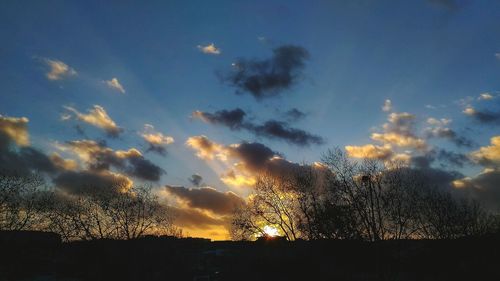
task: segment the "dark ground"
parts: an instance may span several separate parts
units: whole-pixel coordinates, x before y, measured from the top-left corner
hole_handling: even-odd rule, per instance
[[[451,240],[388,241],[373,243],[357,241],[334,241],[330,240],[308,242],[304,241],[213,242],[203,239],[179,239],[167,237],[148,237],[130,241],[105,240],[62,243],[57,235],[51,233],[29,232],[0,232],[0,280],[271,280],[454,280],[500,280],[500,237],[488,237]]]

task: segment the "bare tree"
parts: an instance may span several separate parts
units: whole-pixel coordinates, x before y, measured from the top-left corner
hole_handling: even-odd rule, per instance
[[[267,174],[263,174],[258,177],[253,194],[245,206],[238,209],[232,221],[232,231],[233,236],[243,238],[253,236],[265,235],[264,226],[275,227],[285,236],[287,240],[292,241],[300,237],[300,230],[297,225],[298,221],[298,211],[296,203],[296,192],[292,189],[292,185],[290,180],[286,178],[279,178],[275,176]]]
[[[43,186],[44,182],[41,176],[35,174],[23,176],[0,174],[0,230],[20,230],[31,229],[39,222],[39,218],[36,207],[36,200],[39,195],[38,191],[39,187]]]
[[[40,205],[46,219],[45,224],[46,230],[52,231],[61,234],[64,240],[88,240],[108,238],[115,239],[133,239],[149,234],[161,235],[166,234],[180,234],[179,230],[173,226],[173,214],[168,206],[161,204],[150,187],[134,187],[129,190],[116,193],[103,192],[99,193],[95,191],[91,194],[79,195],[66,194],[56,190],[47,193]]]

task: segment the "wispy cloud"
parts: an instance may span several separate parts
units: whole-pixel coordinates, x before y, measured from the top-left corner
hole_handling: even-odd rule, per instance
[[[300,146],[319,145],[324,144],[325,140],[321,137],[300,129],[292,127],[287,122],[270,119],[261,124],[259,124],[246,120],[246,112],[239,108],[231,110],[221,110],[213,113],[198,111],[193,112],[192,117],[197,118],[207,123],[226,126],[232,130],[245,130],[250,132],[257,136],[285,141],[291,144]],[[297,110],[297,111],[291,114],[304,114]]]
[[[145,124],[143,132],[139,134],[147,143],[149,146],[148,151],[152,151],[164,155],[166,151],[166,146],[174,142],[174,138],[170,136],[167,136],[160,132],[156,131],[153,125],[149,124]]]
[[[112,78],[111,80],[107,80],[103,82],[110,88],[117,91],[121,92],[123,95],[126,92],[124,88],[118,80],[117,78]]]
[[[74,69],[70,67],[65,63],[59,60],[46,59],[42,60],[49,66],[49,72],[46,73],[46,77],[50,80],[61,80],[61,79],[77,75],[77,73]]]
[[[221,54],[221,50],[220,49],[216,47],[214,43],[209,44],[204,46],[202,45],[198,45],[197,48],[202,52],[206,54],[217,55]]]
[[[75,117],[79,120],[104,130],[108,136],[113,137],[118,137],[120,133],[124,130],[116,124],[109,116],[103,107],[98,105],[94,105],[92,109],[89,109],[87,114],[80,112],[74,108],[69,106],[63,106],[69,113],[73,113]],[[68,115],[63,115],[63,120],[68,120],[71,119],[66,116]]]
[[[393,111],[392,110],[392,103],[390,99],[386,99],[382,107],[382,111],[387,112]]]

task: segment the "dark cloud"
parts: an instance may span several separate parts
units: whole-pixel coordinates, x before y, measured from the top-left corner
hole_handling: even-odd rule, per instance
[[[188,178],[189,182],[195,186],[198,187],[202,184],[203,177],[197,174],[193,174],[192,176]]]
[[[433,163],[439,162],[441,167],[454,167],[461,168],[472,163],[468,156],[464,154],[442,149],[437,148],[429,151],[423,155],[413,156],[410,160],[411,166],[420,169],[430,169]]]
[[[449,140],[459,147],[467,147],[469,148],[474,146],[476,144],[471,140],[467,138],[468,137],[458,135],[453,129],[444,127],[435,127],[437,128],[430,129],[426,131],[426,134],[428,138],[444,138]]]
[[[187,204],[187,207],[207,210],[219,215],[229,215],[238,207],[244,204],[244,200],[232,192],[220,192],[215,189],[210,187],[190,188],[170,186],[165,186],[166,190],[171,194],[175,196]]]
[[[273,49],[273,57],[266,59],[237,59],[233,66],[233,70],[226,74],[221,76],[222,81],[236,88],[236,93],[249,93],[257,99],[269,98],[280,94],[295,84],[301,78],[305,63],[309,56],[308,51],[303,47],[291,45],[285,45],[277,48]]]
[[[89,170],[99,171],[110,170],[112,167],[129,175],[142,179],[152,181],[158,181],[165,171],[144,157],[137,149],[133,148],[126,151],[119,150],[115,151],[105,145],[105,143],[99,143],[92,140],[67,141],[67,146],[76,154],[85,161]]]
[[[246,114],[242,109],[238,108],[231,110],[220,110],[212,113],[197,111],[193,113],[193,117],[199,118],[208,123],[215,124],[223,125],[233,130],[238,129],[244,127],[244,118]]]
[[[58,169],[47,155],[34,148],[28,146],[28,134],[26,125],[27,121],[21,118],[8,118],[0,116],[0,172],[5,175],[26,175],[34,171],[45,172],[51,174],[57,172]]]
[[[284,178],[289,177],[292,175],[299,174],[311,168],[311,165],[303,165],[289,161],[283,158],[279,153],[275,152],[266,146],[260,143],[242,143],[235,146],[234,145],[229,147],[229,155],[239,161],[235,168],[240,172],[256,175],[264,174],[278,178]],[[236,177],[234,171],[230,171],[224,176],[229,177]]]
[[[483,111],[475,110],[473,114],[470,115],[477,121],[484,124],[499,125],[500,125],[500,111],[482,110]]]
[[[471,178],[464,178],[460,180],[455,182],[456,191],[463,193],[481,202],[484,206],[493,211],[496,212],[500,211],[500,170],[489,170],[483,172],[476,176]]]
[[[132,185],[132,181],[126,176],[109,170],[113,167],[131,176],[147,180],[157,181],[163,172],[163,170],[144,158],[138,150],[132,149],[125,151],[114,151],[106,146],[105,141],[99,142],[89,140],[68,142],[66,147],[79,156],[87,165],[86,169],[77,171],[78,165],[74,160],[65,159],[54,153],[50,156],[36,149],[29,146],[29,136],[26,125],[28,121],[26,118],[13,118],[0,116],[0,172],[5,175],[27,175],[33,172],[43,172],[50,177],[58,188],[72,194],[85,194],[108,191],[115,192],[129,189]]]
[[[224,226],[228,225],[228,221],[224,219],[210,216],[201,210],[191,208],[171,207],[175,214],[176,215],[175,220],[175,224],[180,227],[192,228],[201,229],[210,229],[216,226]]]
[[[293,108],[284,113],[284,115],[287,121],[291,122],[295,122],[301,120],[305,118],[307,114],[301,111],[296,108]]]
[[[450,190],[452,187],[452,182],[458,179],[463,178],[463,174],[457,171],[428,167],[408,167],[410,173],[407,175],[412,175],[412,180],[416,183],[420,183],[421,186],[426,186],[446,190]]]
[[[127,159],[130,165],[124,170],[126,174],[142,179],[152,181],[158,181],[163,173],[165,175],[165,171],[161,168],[153,163],[149,160],[141,156],[133,157]]]
[[[106,171],[96,171],[84,170],[82,171],[66,171],[60,174],[53,179],[58,188],[72,194],[82,194],[111,193],[127,190],[131,187],[132,183],[130,179],[123,175]]]
[[[314,144],[320,145],[325,143],[323,138],[300,129],[290,127],[288,123],[286,122],[274,120],[269,120],[262,124],[256,124],[249,121],[245,120],[246,113],[241,108],[237,108],[233,110],[222,110],[211,113],[199,111],[195,111],[192,116],[200,119],[208,123],[226,126],[232,130],[239,130],[244,129],[258,136],[273,139],[282,140],[294,145],[303,146],[308,146]],[[300,114],[297,109],[295,115]]]
[[[465,165],[471,164],[472,163],[468,156],[464,154],[446,150],[442,149],[439,149],[437,153],[437,158],[445,164],[444,166],[452,166],[461,168]]]
[[[270,120],[261,125],[254,125],[249,128],[257,135],[260,136],[268,137],[267,138],[284,140],[292,144],[303,146],[308,146],[313,144],[320,145],[325,143],[325,141],[322,137],[312,134],[300,129],[294,128],[289,127],[287,123],[274,120]]]
[[[242,160],[245,164],[247,168],[256,169],[265,165],[268,160],[275,156],[280,155],[261,143],[249,143],[245,142],[235,146],[229,147],[230,152],[228,153],[233,157]]]
[[[151,152],[159,154],[160,156],[164,156],[164,158],[167,154],[167,150],[166,147],[157,145],[149,144],[148,145],[146,152]]]
[[[74,128],[78,135],[79,135],[85,138],[88,138],[86,133],[83,127],[79,124],[78,124],[74,126]]]
[[[28,147],[24,147],[16,150],[8,147],[0,147],[0,173],[8,175],[18,175],[22,176],[27,175],[33,172],[45,172],[49,174],[56,173],[58,170],[49,157],[36,149]]]

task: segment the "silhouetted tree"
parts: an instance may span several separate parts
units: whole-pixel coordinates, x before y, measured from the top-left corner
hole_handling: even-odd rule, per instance
[[[416,239],[420,238],[443,239],[482,235],[498,231],[498,218],[482,208],[478,202],[457,197],[449,190],[430,181],[426,169],[415,169],[401,162],[366,159],[360,161],[351,159],[340,149],[327,151],[323,158],[323,164],[303,165],[285,176],[265,174],[259,176],[255,189],[246,205],[236,211],[232,221],[231,230],[232,237],[236,239],[251,239],[265,234],[263,227],[267,225],[274,226],[290,241],[299,238],[310,239],[364,239],[370,241],[393,239]]]
[[[64,240],[89,240],[106,238],[121,239],[132,239],[151,234],[159,235],[166,234],[178,234],[179,230],[173,227],[173,213],[168,206],[161,204],[150,187],[134,187],[128,190],[120,192],[95,192],[91,194],[79,195],[68,194],[58,191],[47,192],[40,203],[46,219],[45,224],[46,229],[60,234]]]
[[[34,228],[39,222],[40,218],[36,207],[36,202],[39,195],[38,189],[44,184],[42,177],[36,174],[19,176],[15,175],[8,175],[0,173],[0,230],[24,230]]]

